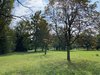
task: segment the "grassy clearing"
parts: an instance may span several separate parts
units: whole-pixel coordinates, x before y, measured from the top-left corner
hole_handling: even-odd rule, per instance
[[[4,56],[0,56],[0,75],[100,75],[100,52],[98,51],[71,51],[71,61],[72,59],[71,63],[68,63],[66,59],[66,54],[68,53],[61,51],[49,51],[45,57],[44,53],[17,53],[9,55]],[[96,55],[98,54],[99,56]]]

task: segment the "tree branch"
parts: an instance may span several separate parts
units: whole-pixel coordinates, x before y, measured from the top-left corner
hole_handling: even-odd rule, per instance
[[[27,8],[32,12],[34,11],[29,7],[24,5],[18,0],[17,1],[18,3],[24,7]]]

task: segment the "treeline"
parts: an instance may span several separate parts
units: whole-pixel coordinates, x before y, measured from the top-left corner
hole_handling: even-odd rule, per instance
[[[4,45],[2,43],[1,45],[2,41],[0,41],[1,49],[0,50],[2,50],[1,54],[7,53],[10,52],[27,52],[29,50],[34,50],[34,52],[38,52],[37,51],[39,48],[40,50],[45,52],[46,55],[47,50],[51,49],[52,48],[54,50],[65,50],[63,51],[67,50],[66,42],[64,36],[63,30],[65,30],[61,27],[59,27],[58,32],[59,36],[55,33],[52,32],[50,24],[49,25],[43,16],[41,16],[41,11],[37,11],[34,15],[31,15],[31,20],[22,20],[19,22],[17,24],[14,28],[15,29],[6,28],[6,33],[8,34],[4,35],[8,38],[6,38],[6,42],[3,41]],[[99,50],[100,48],[100,33],[97,34],[95,31],[90,28],[90,29],[85,30],[81,32],[79,36],[75,41],[71,47],[71,49],[76,48],[83,48],[87,50]],[[4,46],[6,47],[3,47]]]
[[[85,30],[82,32],[80,34],[71,47],[71,49],[77,48],[75,49],[79,48],[82,48],[86,50],[100,50],[100,33],[96,34],[96,32],[95,31],[91,29],[86,29],[88,30]],[[59,32],[60,35],[59,36],[61,39],[60,41],[57,35],[53,34],[55,35],[52,35],[53,39],[54,44],[53,42],[52,45],[55,49],[56,50],[66,50],[67,48],[66,43],[63,32],[61,35],[62,27],[60,31],[59,30],[60,34]]]
[[[22,20],[19,22],[17,24],[14,28],[15,29],[12,29],[8,27],[7,32],[9,34],[4,35],[9,38],[6,38],[7,41],[8,42],[0,41],[1,48],[0,51],[1,51],[0,53],[3,54],[10,52],[27,52],[28,50],[32,50],[34,49],[35,53],[39,47],[40,48],[42,49],[40,50],[44,51],[45,49],[45,53],[46,55],[46,50],[48,50],[48,46],[50,41],[50,30],[49,26],[47,22],[41,15],[41,11],[37,11],[34,15],[31,15],[31,19],[29,20]],[[2,42],[3,42],[5,44],[3,45]],[[1,46],[6,46],[4,47]]]

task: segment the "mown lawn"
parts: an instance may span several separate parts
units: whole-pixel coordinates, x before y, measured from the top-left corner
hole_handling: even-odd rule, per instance
[[[67,62],[66,57],[67,52],[61,51],[50,51],[46,54],[48,55],[44,55],[44,53],[15,53],[13,54],[0,56],[0,75],[100,75],[100,51],[71,51],[71,63]]]

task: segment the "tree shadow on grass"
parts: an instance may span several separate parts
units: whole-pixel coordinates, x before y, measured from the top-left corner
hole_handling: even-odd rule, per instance
[[[85,60],[86,61],[82,60],[83,61],[79,62],[73,63],[75,62],[71,63],[68,63],[68,67],[70,71],[71,69],[73,73],[73,75],[99,75],[100,73],[100,67],[97,67],[100,66],[100,63],[99,65],[98,62],[89,61]],[[96,65],[98,64],[98,66]]]
[[[34,75],[32,74],[37,75],[100,75],[100,66],[99,68],[100,63],[99,65],[98,62],[94,62],[85,60],[79,61],[81,62],[75,62],[77,61],[73,62],[67,62],[66,60],[62,60],[64,61],[56,62],[51,64],[49,63],[50,64],[45,64],[40,67],[40,69],[38,69],[32,70],[34,69],[27,70],[29,69],[25,70],[19,71],[20,72],[16,74],[20,74],[21,73],[23,75]],[[8,73],[6,74],[12,75],[13,71],[12,73]]]
[[[74,61],[76,62],[72,61],[74,62],[65,62],[67,61],[58,62],[59,64],[53,67],[51,67],[48,69],[51,71],[48,71],[47,70],[46,75],[100,75],[100,64],[97,62],[90,61],[84,60],[83,60],[79,62]],[[49,64],[48,68],[50,66]],[[57,64],[56,62],[55,64]],[[52,64],[51,66],[53,66]],[[52,70],[50,70],[50,69],[51,69]]]

